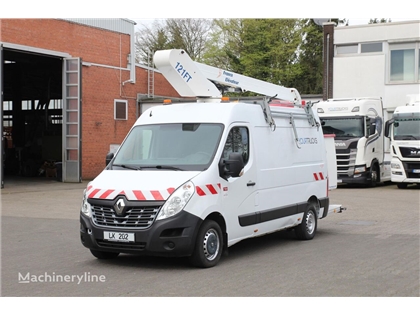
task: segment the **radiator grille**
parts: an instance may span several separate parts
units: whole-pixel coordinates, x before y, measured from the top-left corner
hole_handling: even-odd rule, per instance
[[[155,219],[160,207],[153,206],[145,207],[132,207],[126,210],[124,216],[118,216],[112,207],[92,205],[92,215],[93,221],[97,226],[108,227],[128,228],[141,229],[145,229],[151,226]]]

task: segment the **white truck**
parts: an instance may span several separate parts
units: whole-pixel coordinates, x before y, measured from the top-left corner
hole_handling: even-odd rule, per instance
[[[326,147],[319,118],[309,105],[302,106],[297,90],[280,87],[276,93],[296,106],[269,106],[266,98],[263,103],[221,101],[219,92],[182,50],[156,52],[154,60],[157,67],[182,95],[198,96],[197,103],[184,103],[158,106],[148,109],[138,119],[115,154],[107,155],[107,167],[87,187],[84,193],[80,215],[80,235],[82,244],[98,259],[114,258],[121,253],[167,256],[189,256],[193,264],[200,267],[214,267],[229,247],[245,239],[259,236],[285,229],[294,229],[298,239],[309,240],[315,236],[319,219],[325,218],[330,212],[340,212],[342,208],[329,202],[329,174]]]
[[[375,186],[380,182],[390,181],[390,155],[387,150],[386,139],[383,130],[384,110],[381,98],[355,98],[353,99],[330,99],[316,104],[317,111],[322,123],[324,134],[334,134],[337,159],[337,169],[338,183],[353,184],[368,186]]]
[[[419,95],[407,95],[408,101],[405,106],[400,106],[396,108],[391,119],[386,122],[385,127],[385,135],[391,139],[391,150],[392,154],[391,167],[391,181],[397,183],[398,188],[405,188],[410,184],[420,184],[420,108]]]

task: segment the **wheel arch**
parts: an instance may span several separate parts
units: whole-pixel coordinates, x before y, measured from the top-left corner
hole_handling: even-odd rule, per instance
[[[212,220],[216,222],[220,227],[222,231],[223,241],[223,247],[224,251],[227,250],[228,239],[227,234],[227,227],[226,222],[223,216],[220,212],[212,212],[207,216],[203,222],[206,220]]]
[[[314,195],[312,195],[307,201],[307,203],[308,205],[312,203],[316,206],[316,212],[317,218],[320,218],[320,208],[321,208],[319,199]]]
[[[372,168],[375,167],[377,168],[377,182],[380,182],[381,180],[380,164],[377,158],[374,158],[371,162],[370,169],[369,167],[370,172],[372,172]]]

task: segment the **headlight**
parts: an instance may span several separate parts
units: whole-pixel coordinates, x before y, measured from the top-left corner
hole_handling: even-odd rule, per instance
[[[81,208],[81,213],[82,213],[90,218],[92,213],[91,210],[91,205],[87,202],[86,189],[85,189],[83,193],[83,198]]]
[[[191,182],[187,182],[177,189],[168,199],[162,207],[156,219],[159,220],[167,218],[177,214],[183,209],[188,202],[192,196],[195,190],[194,184]]]
[[[359,167],[355,167],[354,173],[357,174],[361,173],[366,172],[366,167],[364,166],[357,166]]]
[[[391,168],[394,169],[400,169],[400,165],[397,163],[391,163]]]

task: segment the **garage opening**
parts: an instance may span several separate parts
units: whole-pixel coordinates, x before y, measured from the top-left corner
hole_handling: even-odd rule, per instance
[[[60,57],[3,48],[2,55],[3,111],[2,119],[3,127],[3,172],[6,183],[8,177],[15,177],[30,178],[41,177],[61,180],[62,170],[62,146],[63,102],[63,59]]]

